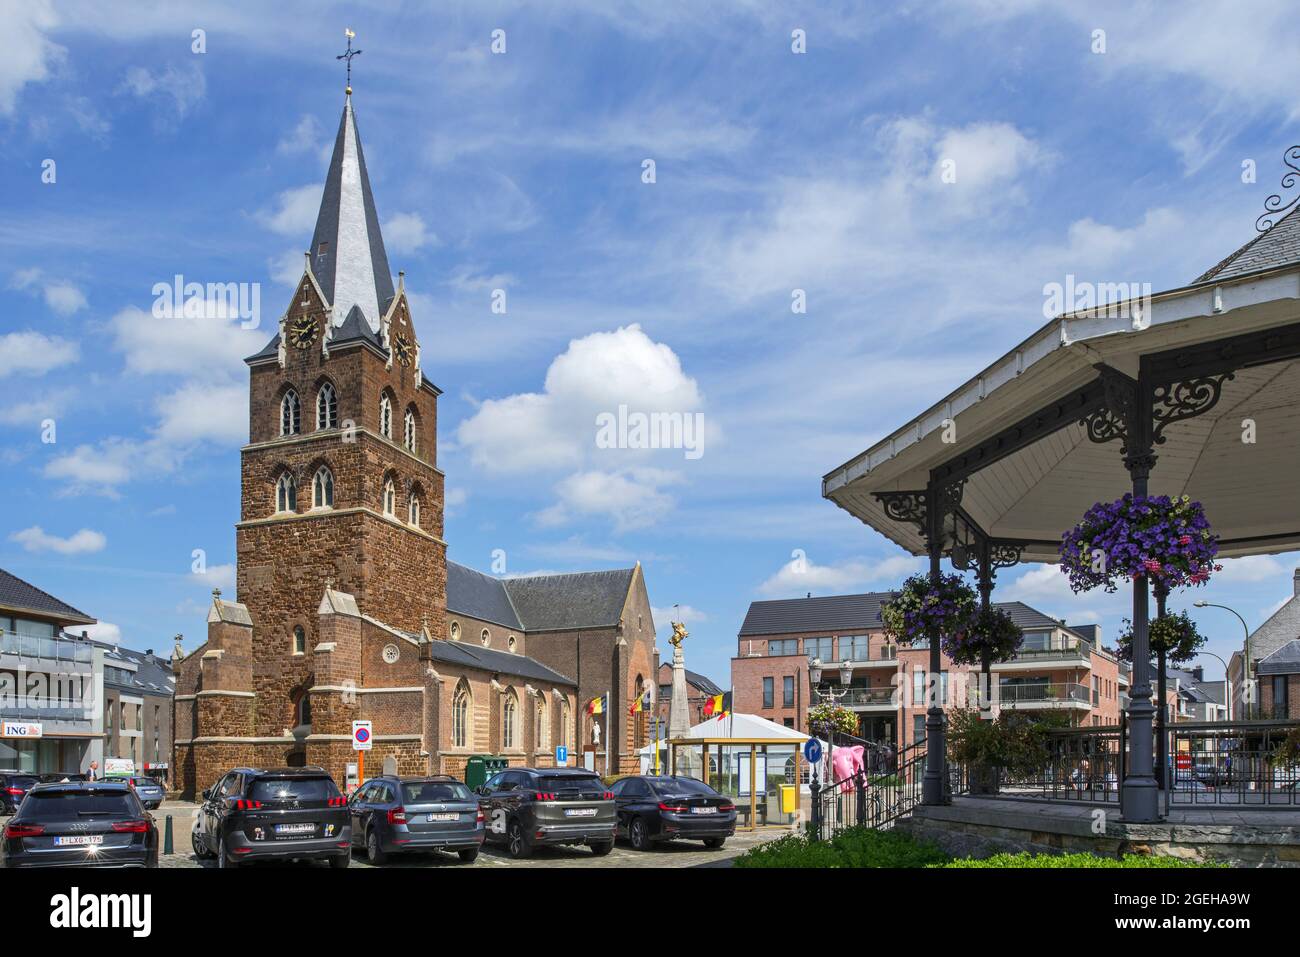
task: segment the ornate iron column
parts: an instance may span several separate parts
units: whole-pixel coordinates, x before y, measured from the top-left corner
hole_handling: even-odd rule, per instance
[[[979,547],[977,581],[982,610],[987,611],[991,606],[991,595],[994,585],[994,576],[991,543],[986,536],[980,536]],[[982,653],[980,677],[981,715],[992,719],[993,700],[991,674],[991,654],[987,649]]]
[[[1171,783],[1168,779],[1167,730],[1168,712],[1166,702],[1167,678],[1167,658],[1166,651],[1162,650],[1157,653],[1157,713],[1156,726],[1157,732],[1155,777],[1160,787],[1165,788],[1171,787]],[[1168,586],[1161,582],[1157,582],[1154,588],[1157,608],[1157,621],[1165,616]]]

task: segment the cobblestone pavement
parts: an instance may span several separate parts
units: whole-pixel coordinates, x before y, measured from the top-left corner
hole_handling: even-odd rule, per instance
[[[435,852],[393,856],[384,868],[515,868],[562,867],[626,868],[729,867],[734,858],[749,848],[785,835],[787,830],[774,828],[753,832],[739,832],[720,849],[708,849],[698,842],[670,842],[647,852],[634,851],[621,840],[607,856],[596,858],[587,847],[559,847],[538,849],[530,859],[512,860],[503,846],[487,845],[474,865],[461,864],[455,855]],[[162,832],[167,814],[173,817],[174,855],[160,855],[160,866],[179,868],[212,867],[210,862],[199,862],[193,855],[190,842],[190,829],[195,804],[169,801],[153,813]],[[351,868],[367,869],[371,867],[359,849],[354,855]],[[324,862],[314,865],[268,863],[253,865],[260,868],[313,866],[328,867]]]

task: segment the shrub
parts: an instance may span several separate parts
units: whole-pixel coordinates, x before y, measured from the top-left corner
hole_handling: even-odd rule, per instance
[[[828,842],[818,842],[801,835],[790,835],[749,850],[735,860],[735,866],[750,868],[917,868],[947,862],[948,856],[935,845],[915,841],[909,836],[896,831],[881,831],[863,827],[844,829]]]
[[[1225,864],[1199,862],[1170,857],[1130,854],[1118,859],[1103,857],[1084,852],[1057,855],[1056,854],[1002,853],[981,859],[965,858],[951,861],[935,866],[948,868],[1170,868],[1225,867]]]

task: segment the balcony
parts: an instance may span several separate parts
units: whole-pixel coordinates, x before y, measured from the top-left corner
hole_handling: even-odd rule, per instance
[[[1060,667],[1091,668],[1091,643],[1081,639],[1069,638],[1062,640],[1053,641],[1042,647],[1023,647],[1011,661],[994,664],[991,669],[995,672],[1011,672],[1040,669],[1046,667]]]
[[[896,689],[891,686],[868,688],[850,688],[844,696],[836,699],[839,705],[852,709],[880,711],[894,710],[898,706],[895,696]],[[812,693],[812,704],[823,704],[823,696],[815,690]]]
[[[999,690],[1001,707],[1022,709],[1072,708],[1086,710],[1091,708],[1091,694],[1086,686],[1076,683],[1043,683],[1001,684]]]

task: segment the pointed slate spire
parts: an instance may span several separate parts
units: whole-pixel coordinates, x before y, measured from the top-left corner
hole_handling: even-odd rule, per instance
[[[371,330],[378,331],[383,313],[394,295],[393,284],[349,94],[346,98],[310,250],[311,270],[332,307],[332,323],[341,326],[356,307]]]

